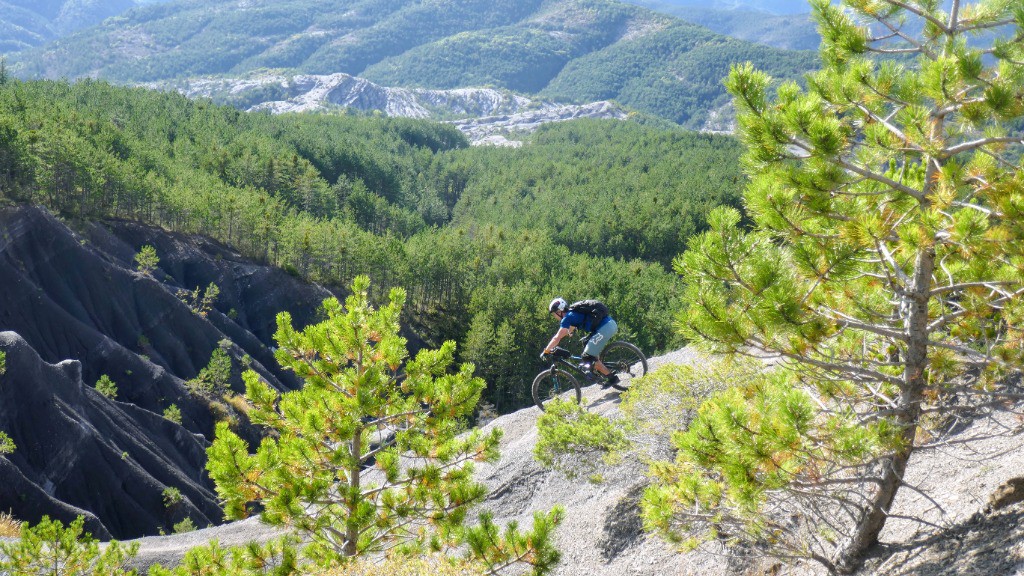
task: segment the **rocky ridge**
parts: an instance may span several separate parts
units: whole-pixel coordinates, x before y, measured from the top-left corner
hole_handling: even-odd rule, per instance
[[[198,527],[221,522],[222,516],[213,487],[205,472],[205,450],[217,419],[234,417],[243,436],[258,438],[241,414],[224,413],[230,406],[190,393],[186,385],[209,361],[212,352],[226,342],[234,363],[231,387],[242,392],[241,367],[245,362],[281,390],[299,386],[293,376],[278,369],[270,348],[277,312],[290,309],[298,322],[310,322],[328,291],[302,283],[281,271],[248,262],[219,244],[126,222],[84,225],[76,231],[40,208],[0,208],[0,350],[6,354],[6,371],[0,377],[0,428],[14,440],[16,451],[0,458],[0,510],[34,523],[44,514],[67,521],[84,514],[92,534],[122,539],[169,530],[187,517]],[[213,309],[198,314],[175,294],[214,283],[222,290]],[[161,266],[148,275],[136,271],[132,258],[146,244],[156,247]],[[107,398],[93,387],[104,374],[118,386],[115,398]],[[163,416],[172,403],[180,410],[180,424]],[[165,490],[175,488],[183,498],[174,502],[165,501]]]
[[[637,505],[647,480],[642,462],[628,461],[606,471],[600,484],[570,478],[543,468],[533,459],[539,409],[529,408],[496,418],[485,426],[504,430],[499,462],[478,465],[477,476],[491,491],[483,507],[493,512],[498,522],[516,521],[529,526],[534,510],[548,510],[557,503],[566,507],[565,519],[556,532],[556,544],[564,557],[553,573],[558,576],[697,576],[758,575],[827,576],[818,564],[785,565],[770,559],[737,560],[715,543],[685,554],[644,532]],[[892,511],[896,515],[917,515],[932,524],[892,519],[858,576],[956,576],[967,574],[990,576],[1024,576],[1024,500],[992,510],[988,495],[1005,493],[1011,479],[1024,475],[1024,437],[1017,417],[1009,412],[998,412],[965,426],[957,439],[942,448],[918,452],[912,460],[908,482],[927,492],[932,501],[909,489],[901,491]],[[182,535],[142,538],[138,566],[143,567],[156,562],[173,565],[189,548],[215,538],[222,543],[241,544],[249,540],[265,541],[276,533],[271,528],[252,519]],[[614,418],[618,415],[619,393],[593,386],[584,389],[587,410]],[[651,360],[652,368],[669,363],[703,364],[707,358],[691,349],[683,349]],[[978,440],[969,445],[955,443],[968,436]]]
[[[368,112],[378,111],[389,116],[440,120],[453,123],[475,144],[519,145],[517,141],[508,139],[510,135],[532,132],[544,123],[563,121],[584,117],[622,120],[628,117],[627,111],[619,105],[606,101],[578,105],[553,103],[530,98],[507,91],[488,88],[467,88],[447,90],[413,89],[381,86],[365,79],[341,73],[326,75],[299,75],[293,76],[267,75],[244,79],[209,78],[188,80],[173,84],[161,83],[147,84],[150,88],[175,89],[190,98],[210,98],[216,102],[236,105],[248,111],[266,111],[272,113],[309,112],[345,108]]]

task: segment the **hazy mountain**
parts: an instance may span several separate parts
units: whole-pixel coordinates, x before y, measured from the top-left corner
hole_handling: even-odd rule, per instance
[[[809,7],[806,2],[747,3],[728,8],[719,7],[724,3],[712,3],[666,0],[623,0],[629,3],[649,8],[706,27],[715,32],[739,39],[784,49],[801,50],[815,50],[820,42],[815,25],[810,18]],[[772,7],[780,12],[775,13],[758,9],[753,5],[764,5],[778,4]]]
[[[140,5],[163,0],[0,0],[0,53],[9,53],[40,45],[74,31],[94,25],[109,17],[117,15]]]
[[[491,87],[572,103],[612,100],[693,127],[702,127],[729,105],[721,81],[732,63],[748,60],[776,76],[795,77],[816,66],[814,54],[774,49],[718,35],[705,28],[643,8],[608,0],[463,0],[459,2],[396,0],[387,3],[364,0],[178,0],[134,10],[41,48],[17,55],[13,68],[19,76],[55,78],[98,77],[117,82],[145,82],[201,76],[249,77],[267,69],[288,74],[350,74],[386,86],[432,89]]]
[[[696,8],[715,10],[726,10],[746,12],[759,12],[777,15],[789,15],[810,13],[811,9],[808,0],[624,0],[636,4],[647,5],[656,3],[671,7]]]

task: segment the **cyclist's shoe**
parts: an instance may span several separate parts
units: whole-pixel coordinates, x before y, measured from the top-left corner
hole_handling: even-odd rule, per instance
[[[616,384],[620,382],[619,376],[613,373],[604,378],[604,382],[602,382],[602,387],[607,387]]]

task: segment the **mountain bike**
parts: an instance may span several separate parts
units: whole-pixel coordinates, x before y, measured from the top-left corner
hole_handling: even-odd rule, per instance
[[[542,354],[540,358],[546,362],[551,362],[551,366],[538,374],[532,383],[532,394],[536,405],[542,410],[547,402],[566,393],[578,403],[582,402],[581,379],[588,384],[603,382],[603,377],[595,372],[586,372],[578,366],[583,361],[582,356],[575,355],[566,349],[557,346],[551,354]],[[619,382],[607,385],[622,391],[627,390],[633,379],[645,375],[648,369],[647,358],[636,345],[620,340],[609,343],[599,357],[602,363],[615,375],[619,376]]]

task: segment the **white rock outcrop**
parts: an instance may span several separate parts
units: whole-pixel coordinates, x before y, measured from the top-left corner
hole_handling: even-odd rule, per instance
[[[627,111],[617,104],[607,101],[578,105],[540,101],[506,91],[487,88],[464,88],[448,90],[413,89],[381,86],[365,79],[341,73],[326,75],[266,75],[245,79],[191,79],[174,87],[188,97],[223,98],[249,96],[246,100],[257,100],[248,111],[268,111],[272,113],[309,112],[341,107],[367,111],[377,111],[389,116],[427,119],[432,118],[453,123],[475,144],[518,146],[515,135],[531,132],[543,124],[585,117],[596,118],[626,119]],[[271,94],[281,99],[261,99],[261,94]],[[158,88],[167,88],[167,85],[151,85]]]

